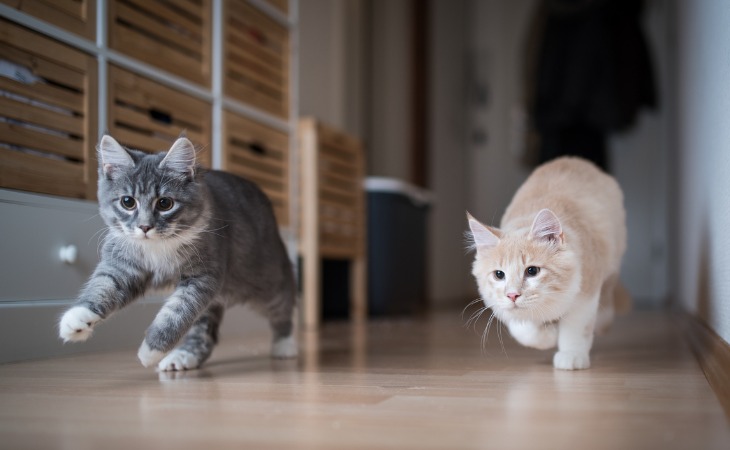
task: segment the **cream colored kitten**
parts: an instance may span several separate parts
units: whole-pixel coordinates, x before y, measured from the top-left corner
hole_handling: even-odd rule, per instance
[[[589,354],[595,330],[605,329],[611,323],[615,309],[624,310],[631,302],[618,280],[621,260],[626,247],[626,231],[622,192],[614,179],[589,162],[578,158],[566,157],[547,163],[536,169],[517,192],[502,219],[500,230],[485,226],[467,214],[476,254],[472,272],[477,281],[482,300],[509,329],[513,337],[523,345],[543,349],[558,347],[552,362],[555,368],[569,370],[590,368]]]

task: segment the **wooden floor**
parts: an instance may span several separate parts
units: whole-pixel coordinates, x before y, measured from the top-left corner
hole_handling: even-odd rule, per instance
[[[303,336],[299,361],[269,360],[267,339],[241,341],[228,334],[204,369],[178,374],[159,374],[139,366],[133,351],[6,365],[0,366],[0,449],[126,449],[321,448],[346,449],[358,448],[637,449],[730,449],[730,429],[725,415],[684,340],[667,314],[659,312],[636,312],[621,318],[609,335],[599,338],[593,350],[593,369],[576,372],[555,371],[550,365],[551,353],[519,348],[504,334],[504,352],[493,326],[484,353],[480,343],[484,320],[477,325],[477,331],[465,329],[459,313],[439,313],[427,319],[377,322],[355,330],[345,324],[327,324],[321,334]]]

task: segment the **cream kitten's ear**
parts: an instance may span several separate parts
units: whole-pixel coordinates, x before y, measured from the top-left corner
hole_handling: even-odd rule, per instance
[[[477,250],[481,248],[492,248],[499,244],[500,238],[487,227],[482,224],[467,212],[467,217],[473,240],[473,245]]]
[[[546,240],[552,242],[558,242],[562,244],[564,241],[562,227],[558,218],[550,209],[544,209],[539,212],[535,218],[531,229],[530,236],[534,239]]]

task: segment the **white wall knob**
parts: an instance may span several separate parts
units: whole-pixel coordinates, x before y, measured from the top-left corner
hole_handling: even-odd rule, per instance
[[[78,248],[74,245],[62,246],[59,252],[59,257],[61,261],[67,264],[75,264],[78,254]]]

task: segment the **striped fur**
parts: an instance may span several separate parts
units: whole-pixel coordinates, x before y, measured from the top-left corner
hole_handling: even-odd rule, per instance
[[[209,357],[218,338],[218,329],[226,306],[236,303],[250,303],[268,316],[274,333],[274,350],[279,342],[292,343],[292,318],[296,297],[293,269],[280,236],[270,202],[259,188],[249,181],[223,172],[202,170],[195,165],[195,149],[187,138],[179,138],[167,153],[149,154],[121,147],[112,137],[105,136],[99,144],[99,180],[98,195],[101,215],[109,228],[101,249],[101,260],[79,296],[77,303],[62,316],[60,323],[60,337],[67,341],[86,340],[96,325],[153,288],[173,286],[174,290],[148,329],[138,355],[144,366],[159,364],[159,370],[180,370],[196,368]],[[288,343],[286,354],[274,356],[294,356],[295,352]]]

